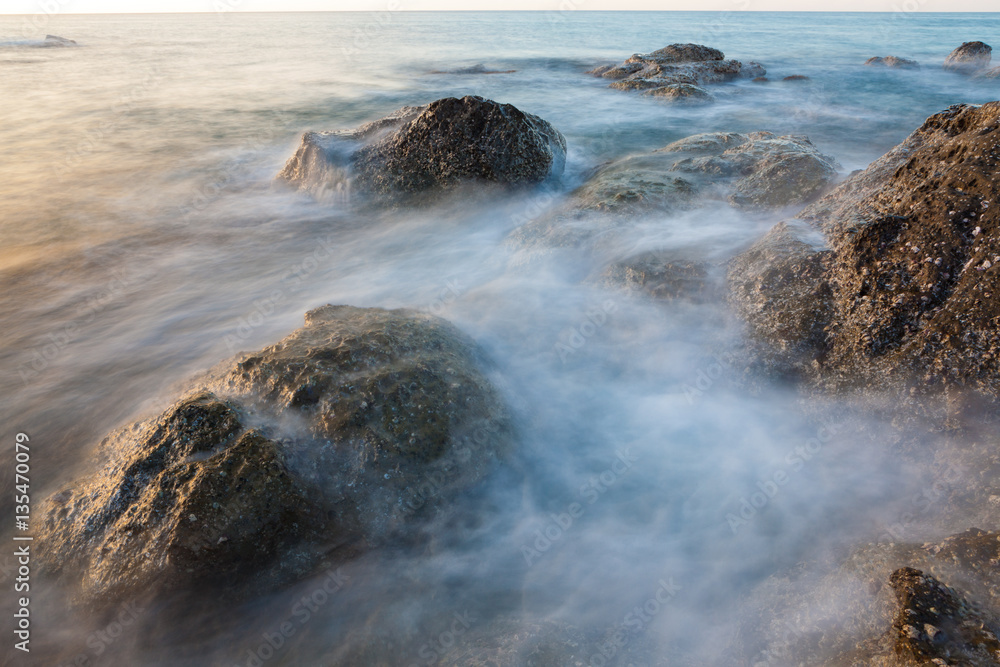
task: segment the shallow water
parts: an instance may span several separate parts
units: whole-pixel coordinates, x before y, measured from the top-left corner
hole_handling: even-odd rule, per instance
[[[325,303],[425,309],[453,321],[488,350],[523,437],[516,472],[503,472],[447,524],[429,529],[433,545],[415,553],[374,556],[351,565],[349,583],[303,623],[291,605],[316,582],[215,620],[200,619],[206,633],[169,638],[170,649],[128,631],[105,652],[88,645],[88,619],[56,613],[58,598],[42,601],[37,635],[60,647],[60,661],[86,654],[93,664],[245,665],[277,618],[290,617],[300,631],[267,664],[351,664],[365,645],[369,664],[437,664],[420,649],[447,629],[455,612],[486,618],[500,610],[518,623],[558,619],[600,639],[669,580],[680,589],[629,640],[636,664],[712,654],[735,633],[729,602],[763,577],[804,558],[827,558],[844,545],[871,537],[909,501],[906,471],[863,442],[836,435],[837,405],[802,411],[793,393],[777,387],[750,398],[729,386],[737,372],[720,353],[739,335],[719,304],[656,303],[580,281],[596,267],[577,256],[556,254],[526,267],[513,262],[503,239],[513,228],[552,206],[600,162],[709,130],[806,134],[848,172],[868,165],[934,113],[954,103],[996,100],[998,82],[974,82],[936,67],[963,40],[997,41],[998,15],[733,13],[433,13],[123,16],[55,16],[29,35],[20,17],[0,17],[0,277],[2,408],[8,441],[19,430],[32,435],[34,502],[92,464],[93,446],[109,429],[170,403],[186,379],[240,350],[260,349],[300,325],[304,311]],[[271,185],[303,131],[348,128],[406,105],[467,93],[504,101],[549,120],[570,144],[567,172],[556,186],[507,198],[472,196],[431,209],[360,213],[343,202],[321,203]],[[714,87],[717,104],[688,110],[608,89],[584,70],[674,42],[715,45],[729,57],[762,62],[771,78],[804,73],[808,83],[734,83]],[[749,217],[722,206],[645,222],[623,240],[624,249],[700,247],[723,259],[768,229],[782,214]],[[726,518],[780,470],[791,480],[735,535]],[[586,512],[541,551],[535,541],[574,502],[584,502]],[[925,67],[915,71],[862,67],[874,54],[915,58]],[[36,48],[46,32],[77,40],[79,47]],[[479,63],[514,74],[439,74]],[[818,454],[795,458],[794,448],[818,442]],[[6,489],[12,476],[7,458],[0,465]]]

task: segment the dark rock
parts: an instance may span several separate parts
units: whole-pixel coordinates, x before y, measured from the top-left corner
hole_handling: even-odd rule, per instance
[[[811,79],[807,76],[799,75],[791,75],[783,78],[782,81],[807,81]]]
[[[885,387],[889,379],[900,385],[920,380],[924,391],[939,391],[952,386],[973,389],[994,400],[1000,390],[998,370],[1000,307],[997,297],[1000,256],[1000,222],[997,205],[1000,186],[1000,103],[992,102],[981,106],[959,105],[931,117],[903,143],[799,214],[822,234],[835,255],[824,276],[802,275],[813,284],[796,288],[803,294],[824,282],[834,287],[834,312],[824,370],[831,387],[846,383]]]
[[[752,79],[753,84],[754,83],[766,83],[770,81],[766,76],[759,76]]]
[[[964,43],[949,54],[944,62],[944,69],[964,74],[972,74],[987,67],[990,63],[992,50],[990,46],[980,41]]]
[[[564,137],[547,122],[507,104],[501,104],[478,97],[467,96],[463,98],[444,98],[424,107],[407,107],[353,132],[306,133],[301,146],[279,175],[279,179],[308,190],[335,187],[349,180],[352,191],[389,196],[450,190],[469,182],[491,183],[507,187],[532,185],[561,174],[564,167],[566,146]]]
[[[101,459],[108,462],[97,474],[49,498],[42,507],[39,564],[42,570],[80,584],[80,597],[91,605],[172,593],[206,593],[230,601],[265,592],[309,574],[321,561],[342,562],[363,550],[405,534],[423,515],[482,478],[509,449],[510,431],[503,402],[479,370],[481,358],[474,345],[447,322],[418,312],[327,306],[307,313],[306,325],[272,347],[242,357],[210,376],[205,390],[181,400],[158,417],[115,431],[102,445]]]
[[[1000,644],[993,630],[989,629],[987,620],[954,590],[944,586],[935,578],[911,567],[903,567],[892,573],[889,582],[895,593],[899,606],[893,622],[895,638],[894,648],[897,655],[911,664],[995,665],[1000,661]]]
[[[621,90],[643,90],[656,89],[679,84],[694,86],[729,81],[740,78],[754,78],[766,73],[763,67],[754,62],[742,63],[736,60],[725,60],[722,52],[712,48],[693,44],[674,44],[648,54],[635,54],[619,66],[607,65],[588,71],[593,75],[616,80],[609,86]]]
[[[672,84],[672,85],[651,89],[643,94],[666,100],[673,103],[694,104],[702,104],[714,101],[714,98],[708,91],[701,87],[688,84]]]

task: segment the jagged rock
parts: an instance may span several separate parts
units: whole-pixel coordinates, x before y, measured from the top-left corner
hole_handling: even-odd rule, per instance
[[[911,69],[919,69],[919,65],[916,61],[892,56],[884,57],[871,57],[863,65],[878,67],[900,68]]]
[[[725,60],[723,52],[709,47],[692,44],[674,44],[648,54],[635,54],[620,65],[605,65],[589,71],[593,75],[616,80],[609,86],[621,90],[641,90],[656,89],[674,85],[697,86],[728,81],[739,78],[754,78],[767,73],[762,66],[752,61],[744,64],[736,60]]]
[[[913,665],[946,664],[977,666],[982,665],[996,665],[1000,659],[1000,644],[993,630],[988,627],[989,622],[955,591],[942,585],[937,579],[913,568],[904,567],[893,572],[889,582],[895,593],[899,606],[893,622],[895,637],[894,649],[898,656]]]
[[[944,69],[964,74],[972,74],[987,67],[990,63],[992,50],[990,46],[980,41],[965,42],[949,54],[944,62]]]
[[[807,293],[823,282],[833,286],[834,313],[823,365],[830,386],[859,383],[885,387],[889,380],[902,385],[919,379],[923,391],[938,391],[954,385],[976,390],[994,399],[1000,387],[997,356],[1000,352],[997,266],[1000,262],[1000,220],[996,203],[1000,192],[1000,103],[993,102],[980,106],[958,105],[931,117],[903,143],[802,212],[799,217],[823,233],[835,256],[823,275],[805,274],[797,292]]]
[[[565,163],[566,139],[547,122],[512,106],[468,95],[462,98],[444,98],[423,107],[405,107],[387,117],[366,125],[352,132],[305,133],[301,146],[279,175],[279,179],[307,190],[336,188],[349,181],[352,191],[387,196],[446,191],[468,182],[486,182],[508,187],[532,185],[562,173]]]
[[[185,398],[157,417],[117,430],[102,443],[101,460],[108,461],[92,478],[81,480],[44,502],[38,564],[48,573],[79,584],[81,599],[92,605],[161,594],[207,592],[230,601],[265,592],[308,574],[322,561],[342,561],[368,548],[389,542],[435,506],[481,479],[509,449],[511,432],[503,402],[479,369],[483,359],[473,344],[444,320],[412,311],[327,306],[307,313],[305,326],[273,346],[224,365],[204,381],[206,389]]]

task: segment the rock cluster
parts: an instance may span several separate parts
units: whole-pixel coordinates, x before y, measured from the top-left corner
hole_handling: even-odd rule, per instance
[[[652,95],[673,101],[689,100],[692,96],[704,101],[710,101],[707,92],[697,87],[707,84],[719,83],[741,78],[752,78],[764,75],[766,71],[760,64],[751,61],[745,64],[736,60],[726,60],[724,54],[717,49],[695,44],[673,44],[648,54],[635,54],[619,65],[604,65],[589,71],[592,75],[614,80],[610,87],[622,90],[644,90]],[[677,88],[685,85],[692,88]]]

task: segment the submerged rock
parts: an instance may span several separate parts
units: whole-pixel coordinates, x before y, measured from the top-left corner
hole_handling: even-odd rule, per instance
[[[943,64],[944,69],[964,74],[972,74],[987,67],[991,60],[992,47],[980,41],[964,43],[949,54]]]
[[[208,380],[206,389],[182,399],[158,417],[120,429],[102,443],[102,458],[108,462],[94,477],[80,481],[44,502],[39,557],[43,570],[80,584],[81,599],[93,604],[172,593],[208,592],[234,600],[270,590],[309,574],[321,561],[340,561],[404,534],[419,517],[481,479],[510,448],[510,429],[504,404],[480,370],[481,356],[473,344],[447,322],[418,312],[327,306],[307,313],[306,325],[272,347],[237,359]]]
[[[491,183],[509,187],[532,185],[562,173],[565,163],[566,142],[562,135],[547,122],[512,106],[469,95],[462,98],[444,98],[423,107],[407,107],[352,132],[306,133],[300,147],[277,178],[304,189],[330,188],[349,181],[352,191],[387,196],[446,191],[469,182]]]
[[[471,66],[447,71],[435,70],[430,73],[435,74],[471,75],[479,74],[501,74],[514,73],[518,70],[506,70],[490,69],[481,63]]]
[[[794,81],[792,82],[801,81],[806,81],[810,80],[810,77],[803,75],[790,75],[785,77],[781,80],[786,81]]]
[[[740,78],[753,78],[766,74],[763,67],[752,61],[744,64],[736,60],[725,60],[722,51],[697,44],[673,44],[648,54],[635,54],[620,65],[605,65],[589,71],[593,75],[614,80],[610,87],[622,90],[647,90],[679,85],[697,86],[728,81]]]
[[[1000,79],[1000,66],[982,70],[975,74],[974,78],[979,79]]]
[[[53,35],[46,35],[43,46],[78,46],[77,42],[73,40]]]
[[[892,56],[884,57],[871,57],[863,64],[867,66],[912,69],[919,69],[919,65],[916,61]]]
[[[656,299],[669,300],[682,299],[697,303],[706,301],[712,297],[714,284],[710,277],[714,267],[710,262],[677,250],[665,251],[661,250],[645,252],[610,263],[591,281],[603,286],[645,293]]]
[[[802,204],[819,195],[836,177],[839,164],[831,157],[824,155],[805,137],[779,137],[767,132],[750,133],[711,133],[692,136],[652,152],[618,159],[598,168],[590,178],[570,196],[564,207],[516,229],[507,240],[515,249],[535,252],[550,248],[582,248],[592,251],[598,246],[610,247],[638,218],[651,215],[675,214],[721,200],[739,209],[758,210]]]
[[[819,293],[821,283],[833,286],[833,308],[827,351],[822,360],[823,377],[833,384],[884,386],[890,381],[906,387],[919,382],[922,392],[956,386],[975,389],[994,400],[1000,391],[999,340],[1000,221],[997,205],[1000,189],[1000,103],[992,102],[980,106],[958,105],[931,117],[903,143],[798,215],[821,233],[834,254],[826,271],[787,276],[780,268],[785,259],[775,258],[775,274],[800,283],[793,289],[800,294]],[[730,273],[735,289],[743,290],[747,282],[738,270]],[[756,297],[766,304],[770,298],[761,284]],[[764,335],[765,342],[781,347],[787,342]],[[781,302],[768,306],[777,313],[783,309]],[[816,311],[826,309],[817,302]]]

